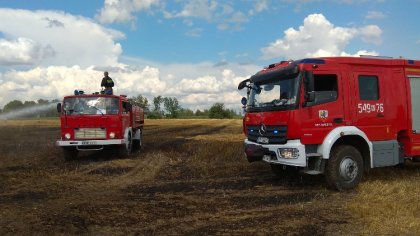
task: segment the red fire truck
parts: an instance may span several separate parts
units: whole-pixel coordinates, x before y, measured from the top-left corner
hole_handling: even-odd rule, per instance
[[[309,174],[323,174],[329,187],[339,190],[352,189],[360,182],[364,171],[372,168],[398,165],[408,159],[419,160],[420,156],[420,61],[414,60],[373,57],[328,57],[324,58],[310,58],[294,61],[283,61],[269,66],[239,84],[238,89],[247,88],[247,97],[241,98],[245,111],[243,122],[243,129],[246,136],[245,151],[248,161],[264,161],[270,164],[274,173],[281,176],[299,171]]]
[[[56,141],[56,145],[62,147],[65,159],[70,160],[77,158],[79,151],[93,151],[102,150],[106,147],[112,147],[111,150],[117,150],[119,155],[127,156],[131,153],[132,149],[140,148],[142,144],[142,133],[144,122],[144,114],[143,109],[137,106],[130,104],[125,95],[115,96],[117,95],[95,94],[88,95],[80,91],[76,90],[74,95],[64,97],[63,102],[56,105],[57,109],[60,113],[61,125],[61,140]]]

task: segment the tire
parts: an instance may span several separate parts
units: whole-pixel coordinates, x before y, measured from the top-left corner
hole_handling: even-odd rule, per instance
[[[412,161],[418,163],[420,163],[420,156],[414,156],[413,158],[412,156]]]
[[[133,145],[133,142],[131,132],[130,134],[129,132],[127,141],[125,145],[121,145],[118,147],[119,151],[119,153],[120,157],[124,158],[129,156],[131,154]]]
[[[78,154],[78,150],[76,148],[72,147],[64,147],[63,150],[63,154],[65,161],[71,161],[77,159]]]
[[[133,139],[133,150],[140,150],[142,146],[142,140],[143,134],[142,129],[140,129],[136,132],[140,132],[140,138],[139,140],[135,139]]]
[[[356,187],[360,182],[362,178],[363,174],[363,161],[362,157],[360,153],[357,149],[352,146],[346,145],[342,145],[334,148],[331,152],[330,157],[326,164],[325,173],[325,177],[329,188],[340,191],[352,189]]]
[[[277,177],[290,177],[297,176],[298,174],[299,169],[295,167],[278,164],[270,164],[272,171]]]

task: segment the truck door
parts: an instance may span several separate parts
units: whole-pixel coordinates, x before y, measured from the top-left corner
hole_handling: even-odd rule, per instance
[[[355,117],[355,125],[367,135],[369,139],[373,141],[386,140],[390,138],[390,127],[387,123],[387,111],[388,107],[386,105],[383,83],[384,83],[383,73],[379,72],[368,72],[357,72],[353,74],[355,88],[353,96],[354,100],[353,106],[355,106],[355,114],[353,113]]]
[[[314,71],[314,83],[315,101],[308,103],[303,107],[300,119],[302,123],[302,130],[303,134],[301,140],[303,144],[321,143],[327,134],[335,127],[345,125],[346,119],[343,107],[344,105],[343,87],[341,73],[326,71]]]
[[[416,156],[420,155],[420,101],[420,75],[416,75],[414,76],[409,76],[411,99],[411,106],[412,128],[412,148],[411,153]]]

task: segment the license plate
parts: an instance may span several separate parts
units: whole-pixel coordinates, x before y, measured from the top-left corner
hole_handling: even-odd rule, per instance
[[[269,138],[265,137],[258,137],[257,140],[258,143],[262,143],[267,144],[269,143]]]
[[[95,141],[82,141],[82,145],[95,145],[98,143]]]

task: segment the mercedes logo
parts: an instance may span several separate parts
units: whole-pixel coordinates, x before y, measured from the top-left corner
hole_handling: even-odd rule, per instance
[[[264,136],[267,130],[266,126],[263,124],[261,124],[259,130],[259,134],[263,136],[263,134]]]

